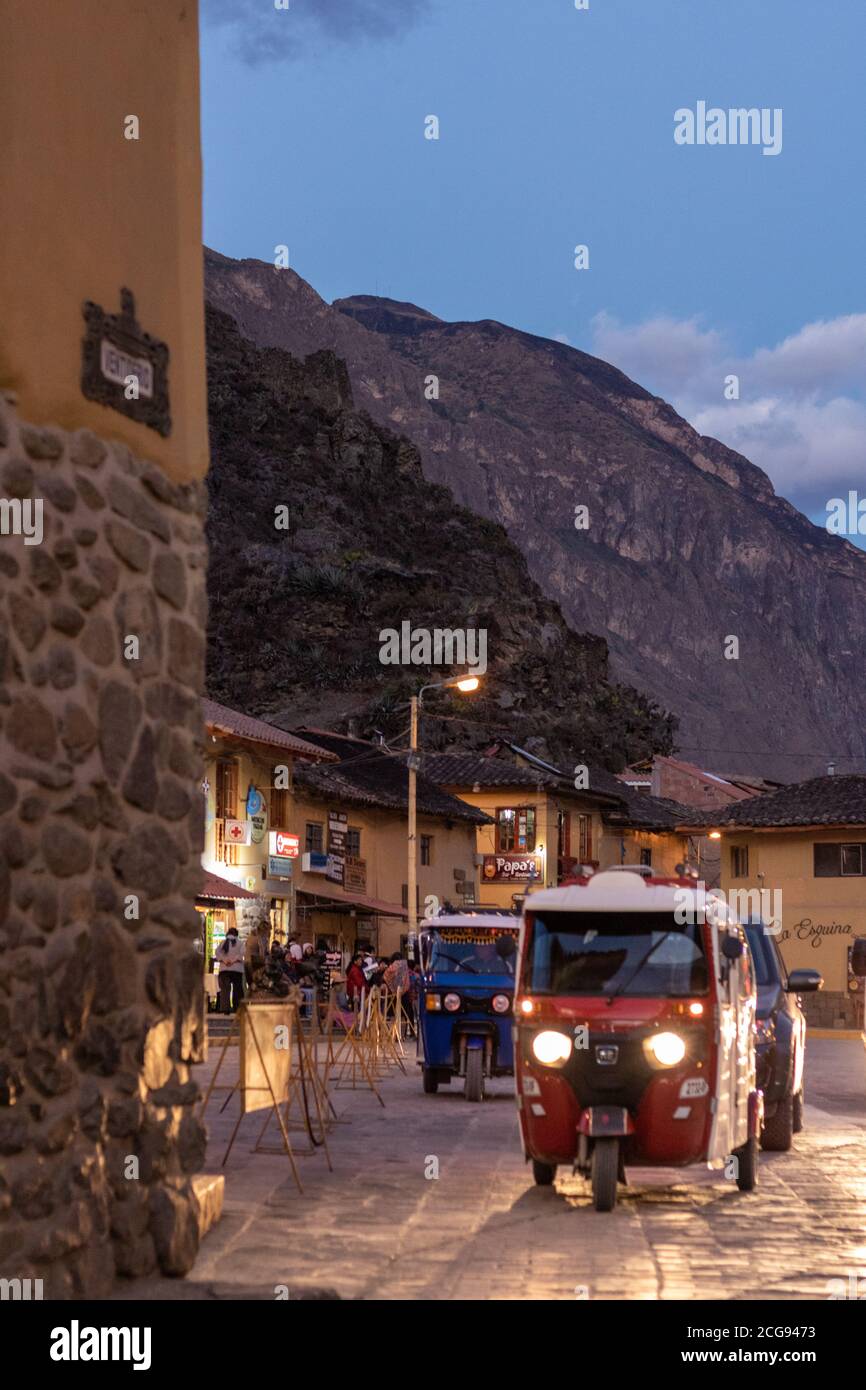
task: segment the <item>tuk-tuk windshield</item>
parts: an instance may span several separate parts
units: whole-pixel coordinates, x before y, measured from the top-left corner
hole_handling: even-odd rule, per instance
[[[516,956],[503,958],[496,949],[497,938],[506,934],[517,938],[517,930],[508,931],[495,929],[448,929],[429,933],[426,945],[426,970],[432,972],[503,976],[514,974]]]
[[[528,938],[524,987],[527,991],[577,995],[676,996],[707,992],[709,976],[699,924],[678,924],[672,912],[586,912],[540,911],[533,916]]]

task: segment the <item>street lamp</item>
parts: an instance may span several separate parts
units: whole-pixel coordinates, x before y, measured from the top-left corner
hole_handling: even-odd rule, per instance
[[[462,676],[424,685],[410,700],[411,717],[410,734],[410,752],[407,760],[408,774],[408,833],[407,888],[408,934],[411,943],[417,938],[418,919],[417,908],[417,773],[420,762],[418,751],[418,717],[424,694],[430,690],[451,687],[467,695],[475,691],[481,686],[478,676]]]

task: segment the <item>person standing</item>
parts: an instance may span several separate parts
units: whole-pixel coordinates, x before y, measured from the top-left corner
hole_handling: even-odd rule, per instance
[[[234,1013],[243,998],[244,986],[245,953],[243,945],[240,941],[237,927],[231,925],[228,929],[225,939],[217,949],[215,958],[219,965],[219,974],[220,1012],[225,1013]]]
[[[362,967],[363,953],[356,952],[349,967],[346,977],[346,993],[351,1007],[355,1007],[363,992],[368,986],[365,973]]]
[[[409,970],[407,962],[399,952],[395,952],[391,957],[384,975],[384,981],[388,989],[396,993],[399,988],[405,996],[409,988]]]

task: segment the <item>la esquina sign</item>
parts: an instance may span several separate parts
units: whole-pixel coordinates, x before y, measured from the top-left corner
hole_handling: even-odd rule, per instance
[[[790,927],[784,927],[778,939],[782,942],[789,940],[808,941],[813,948],[819,948],[824,938],[838,935],[853,936],[853,927],[849,924],[841,924],[834,922],[827,924],[815,923],[809,918],[803,918],[797,923]]]

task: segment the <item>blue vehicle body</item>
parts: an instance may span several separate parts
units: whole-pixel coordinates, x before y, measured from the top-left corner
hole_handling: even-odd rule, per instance
[[[508,957],[496,943],[510,937],[516,947],[520,921],[514,913],[469,909],[462,913],[445,915],[425,921],[419,940],[421,949],[421,985],[419,1003],[418,1060],[423,1070],[424,1090],[429,1093],[456,1077],[464,1079],[467,1099],[481,1100],[485,1078],[513,1074],[512,1021],[516,954]]]

